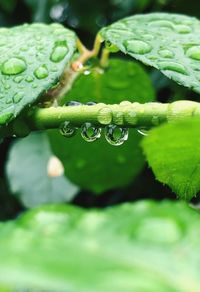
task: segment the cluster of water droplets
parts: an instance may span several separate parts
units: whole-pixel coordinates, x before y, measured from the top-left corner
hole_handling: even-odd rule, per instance
[[[108,125],[103,129],[100,127],[98,127],[89,122],[87,122],[82,125],[80,129],[81,133],[81,137],[86,141],[89,142],[93,142],[97,140],[101,137],[103,131],[107,142],[111,145],[115,146],[119,146],[123,144],[124,142],[128,140],[129,130],[126,128],[118,126],[114,124],[110,124]],[[71,122],[67,121],[63,122],[60,127],[60,132],[64,137],[68,138],[72,137],[77,133],[78,129],[78,128],[74,126]],[[68,106],[78,106],[82,105],[80,102],[76,101],[71,101],[66,104]],[[97,104],[94,102],[87,102],[86,105],[91,106]]]

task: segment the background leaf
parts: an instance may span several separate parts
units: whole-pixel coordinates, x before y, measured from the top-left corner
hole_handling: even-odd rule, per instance
[[[196,195],[200,190],[200,154],[199,150],[200,140],[200,130],[199,126],[200,120],[193,118],[192,119],[180,122],[167,124],[156,128],[150,131],[148,136],[144,139],[142,144],[149,164],[158,180],[163,183],[168,185],[179,196],[184,199],[190,199]]]
[[[48,26],[43,24],[33,24],[20,26],[9,29],[2,28],[0,31],[0,57],[1,69],[0,78],[1,82],[0,101],[0,125],[5,124],[18,115],[24,108],[37,100],[41,94],[45,92],[57,83],[64,70],[64,69],[74,53],[76,40],[75,34],[71,31],[58,24],[53,24]]]
[[[49,131],[49,136],[53,151],[61,160],[65,167],[65,172],[67,176],[72,181],[84,189],[90,190],[96,193],[100,193],[107,190],[128,185],[141,170],[144,164],[144,160],[139,145],[141,138],[139,134],[131,128],[128,141],[122,146],[118,147],[114,147],[108,144],[103,137],[99,140],[93,143],[89,143],[85,141],[80,137],[80,133],[71,139],[67,139],[63,137],[56,131]],[[94,68],[89,75],[82,75],[75,83],[72,89],[66,97],[64,101],[78,100],[84,103],[89,101],[111,103],[118,103],[123,100],[136,101],[142,102],[154,100],[154,92],[150,80],[144,70],[137,64],[133,62],[116,59],[110,61],[110,67],[104,71],[100,68]]]
[[[199,241],[200,231],[199,214],[182,202],[174,203],[165,201],[158,204],[154,202],[148,201],[134,204],[126,204],[101,211],[96,210],[86,211],[70,206],[48,206],[31,211],[16,220],[0,225],[0,283],[5,287],[19,289],[29,289],[53,291],[116,291],[182,291],[199,291],[200,287],[199,272],[200,255]]]
[[[72,184],[62,173],[62,167],[53,161],[53,166],[49,165],[53,156],[47,137],[44,133],[34,133],[25,138],[19,140],[12,145],[9,155],[6,168],[7,177],[12,193],[19,198],[23,205],[30,208],[36,206],[49,203],[69,202],[78,192],[78,187]],[[48,165],[52,170],[54,174],[48,173]]]
[[[180,84],[190,88],[199,93],[200,93],[199,72],[200,50],[199,36],[200,26],[200,22],[195,18],[183,15],[162,13],[152,13],[144,15],[137,15],[123,19],[101,30],[101,34],[105,40],[110,42],[118,47],[123,52],[128,54],[146,64],[154,67],[163,72],[168,77]]]

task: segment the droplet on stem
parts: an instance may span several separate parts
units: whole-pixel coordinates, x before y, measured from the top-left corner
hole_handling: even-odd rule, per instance
[[[128,138],[128,129],[126,128],[122,128],[115,125],[107,125],[105,129],[105,137],[108,143],[114,146],[119,146],[123,144]]]
[[[66,121],[60,125],[60,131],[61,135],[62,135],[67,138],[73,137],[76,134],[77,128],[70,124],[72,123],[68,121]]]
[[[81,130],[81,135],[84,140],[88,142],[93,142],[100,138],[101,136],[101,128],[97,128],[90,123],[86,123],[82,125]]]

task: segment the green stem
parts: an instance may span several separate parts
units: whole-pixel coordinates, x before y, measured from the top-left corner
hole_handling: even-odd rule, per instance
[[[164,104],[156,102],[152,102],[144,104],[135,103],[131,103],[127,101],[124,101],[119,104],[109,105],[101,103],[91,106],[84,105],[78,106],[50,107],[52,108],[35,108],[28,112],[23,118],[21,117],[15,120],[6,127],[1,129],[0,134],[4,136],[14,136],[12,135],[23,136],[28,134],[28,129],[29,131],[52,129],[59,128],[62,122],[69,121],[75,126],[79,127],[86,122],[90,122],[98,127],[104,127],[109,124],[115,124],[122,127],[134,128],[141,127],[154,127],[164,122],[168,122],[185,119],[188,117],[200,117],[200,103],[191,101],[178,101],[168,104]]]

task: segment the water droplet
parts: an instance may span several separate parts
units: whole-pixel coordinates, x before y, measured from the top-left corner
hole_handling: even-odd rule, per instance
[[[69,101],[64,104],[67,106],[79,106],[83,104],[78,101]]]
[[[152,49],[152,47],[146,42],[139,40],[129,40],[124,42],[126,43],[124,44],[128,52],[135,54],[145,54],[149,53]]]
[[[90,101],[91,102],[87,102],[86,105],[91,106],[96,105],[96,102]]]
[[[92,142],[95,141],[101,137],[101,128],[97,128],[90,123],[86,123],[82,125],[81,130],[81,135],[84,140],[88,142]]]
[[[166,70],[175,71],[175,72],[187,75],[187,73],[186,69],[183,65],[176,62],[168,61],[162,61],[157,65],[159,65],[159,69],[164,70]]]
[[[157,27],[163,27],[172,29],[174,28],[174,24],[172,22],[165,20],[153,20],[155,21],[151,21],[148,25],[150,26]]]
[[[115,45],[110,42],[111,41],[107,41],[106,40],[105,45],[107,49],[108,50],[113,53],[115,53],[119,51],[119,48]]]
[[[181,25],[183,24],[179,25],[176,25],[175,28],[176,31],[181,34],[186,34],[191,32],[191,28],[187,25]]]
[[[108,107],[104,107],[99,110],[97,118],[99,122],[100,123],[104,125],[110,124],[112,120],[112,112],[110,108]]]
[[[19,83],[23,80],[23,76],[16,76],[14,79],[14,81],[15,83]]]
[[[7,83],[4,84],[4,89],[6,90],[10,89],[11,86]]]
[[[24,97],[24,93],[23,92],[19,92],[15,94],[13,98],[13,102],[15,103],[19,103],[22,99]]]
[[[119,103],[121,104],[119,105],[124,106],[131,106],[133,104],[129,101],[123,101]]]
[[[55,62],[59,62],[63,60],[67,54],[68,52],[68,48],[65,46],[56,46],[53,50],[51,55],[50,57],[51,61]]]
[[[186,55],[192,59],[196,60],[200,60],[200,46],[195,46],[191,47],[187,50]]]
[[[6,75],[15,75],[24,72],[26,70],[27,66],[24,60],[17,58],[10,58],[10,59],[4,62],[1,69],[2,73]]]
[[[34,78],[31,76],[27,76],[25,80],[30,83],[31,82],[33,82]]]
[[[34,75],[37,77],[35,78],[42,79],[43,79],[47,77],[48,75],[48,71],[45,65],[43,65],[39,67],[35,70]]]
[[[121,128],[115,125],[107,125],[105,129],[105,137],[108,143],[114,146],[119,146],[123,144],[128,138],[128,129],[124,128]]]
[[[162,49],[158,51],[158,53],[161,57],[166,58],[173,58],[174,57],[174,53],[171,51],[167,49]]]
[[[72,137],[76,134],[77,130],[76,127],[75,127],[72,125],[71,124],[69,121],[66,121],[60,125],[60,132],[62,136],[63,134],[63,136],[68,138]]]
[[[91,71],[89,70],[84,70],[83,74],[86,75],[90,75],[91,73]]]
[[[137,128],[138,133],[144,136],[148,136],[148,131],[147,130],[143,128],[139,128],[138,130]]]

